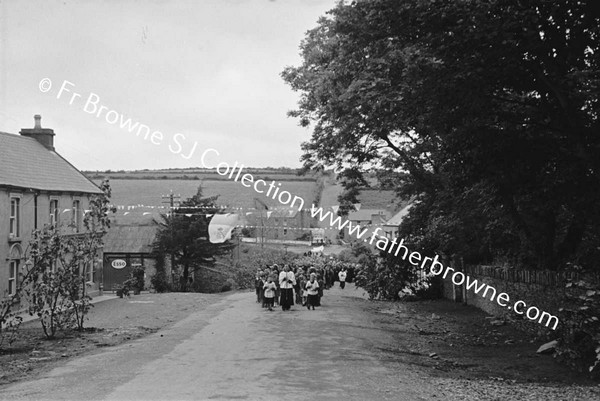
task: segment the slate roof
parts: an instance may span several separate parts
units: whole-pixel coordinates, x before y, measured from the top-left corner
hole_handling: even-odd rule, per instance
[[[292,219],[296,218],[299,212],[297,208],[278,207],[274,207],[266,211],[262,211],[254,209],[247,209],[247,211],[240,213],[240,218],[242,222],[249,223],[254,225],[259,223],[261,219],[261,212],[262,214],[262,218],[265,225],[273,224],[266,222],[283,218]]]
[[[412,204],[408,204],[389,220],[383,225],[390,226],[399,226],[404,218],[408,213],[410,209],[413,205]]]
[[[0,132],[0,186],[5,185],[23,188],[41,190],[100,194],[101,190],[78,170],[56,152],[48,149],[33,138]]]
[[[121,226],[117,225],[111,227],[104,238],[104,242],[103,253],[151,253],[152,249],[152,244],[154,240],[158,226],[156,225],[132,226]]]
[[[362,210],[350,212],[348,215],[348,221],[371,221],[372,215],[377,214],[381,214],[383,220],[387,220],[390,216],[389,212],[383,209],[360,209]]]
[[[281,207],[273,207],[268,210],[272,212],[269,218],[295,218],[298,213],[299,212],[297,208]],[[266,214],[264,211],[263,213],[266,218]],[[260,211],[258,214],[260,215]]]

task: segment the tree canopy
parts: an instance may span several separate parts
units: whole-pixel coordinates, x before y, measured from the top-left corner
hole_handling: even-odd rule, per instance
[[[179,289],[185,292],[188,288],[188,284],[193,272],[203,266],[210,266],[214,264],[216,256],[230,252],[234,245],[229,241],[222,243],[210,243],[208,236],[208,228],[212,215],[224,211],[215,204],[217,196],[202,198],[202,189],[200,185],[196,195],[184,201],[168,215],[163,215],[159,227],[154,244],[155,252],[160,255],[170,255],[174,264],[172,267],[179,277]]]
[[[379,175],[392,182],[401,196],[415,196],[416,204],[402,228],[402,233],[426,249],[462,256],[475,263],[503,258],[532,267],[558,269],[568,261],[588,264],[598,257],[600,232],[600,125],[598,121],[600,85],[600,3],[594,1],[434,0],[377,0],[340,3],[309,32],[300,46],[303,64],[285,69],[281,76],[300,96],[298,109],[289,113],[305,126],[313,125],[312,139],[303,144],[305,166],[335,164],[346,169],[340,175],[354,197],[361,173],[373,169],[386,171]]]

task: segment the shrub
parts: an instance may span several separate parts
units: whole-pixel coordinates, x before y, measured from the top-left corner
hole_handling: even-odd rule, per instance
[[[92,200],[90,204],[93,209],[85,216],[84,223],[89,231],[80,237],[62,236],[58,228],[49,226],[40,231],[34,231],[28,249],[30,264],[26,266],[26,274],[22,281],[23,293],[27,297],[29,314],[38,316],[46,337],[53,338],[58,330],[74,328],[82,331],[86,316],[91,306],[91,298],[87,295],[85,279],[85,270],[84,266],[89,265],[96,256],[97,249],[101,246],[104,232],[93,230],[90,219],[99,219],[102,224],[103,229],[107,227],[105,218],[106,214],[100,201]]]
[[[255,234],[255,228],[247,227],[243,227],[241,231],[242,236],[245,237],[253,237]]]
[[[301,241],[305,241],[310,240],[311,236],[310,232],[304,232],[304,233],[297,237],[296,240]]]
[[[133,266],[128,279],[124,283],[124,288],[131,291],[132,290],[139,293],[144,290],[145,284],[144,276],[145,276],[145,266]]]
[[[410,264],[400,258],[386,252],[382,251],[378,259],[369,249],[362,244],[358,243],[353,246],[353,253],[361,266],[357,272],[355,280],[356,285],[366,290],[371,299],[398,300],[408,298],[432,298],[434,291],[430,282],[430,277],[424,275],[418,267]]]
[[[158,271],[152,275],[150,281],[152,286],[157,293],[163,293],[171,291],[171,286],[168,280],[167,275],[164,271]]]
[[[221,287],[221,292],[224,292],[231,291],[233,287],[233,283],[229,280]]]
[[[0,301],[0,350],[6,342],[9,346],[16,338],[18,330],[22,322],[22,317],[11,309],[18,305],[17,297],[11,296]]]
[[[578,370],[587,370],[593,377],[600,378],[600,287],[595,279],[589,275],[582,274],[577,280],[570,280],[566,281],[565,306],[559,309],[559,318],[560,322],[558,329],[560,340],[554,357]],[[574,269],[581,271],[580,267]]]

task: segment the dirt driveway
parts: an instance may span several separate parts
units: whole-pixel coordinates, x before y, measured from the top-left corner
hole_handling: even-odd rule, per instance
[[[102,347],[92,354],[76,358],[43,374],[40,378],[0,388],[0,399],[62,399],[151,400],[189,399],[310,400],[399,400],[600,399],[600,386],[584,382],[572,385],[578,378],[555,364],[549,356],[520,359],[513,353],[536,348],[528,343],[505,344],[500,352],[497,347],[487,346],[485,315],[466,307],[466,317],[455,311],[456,305],[445,303],[396,304],[367,301],[351,286],[343,291],[337,288],[326,292],[322,308],[311,312],[296,305],[291,312],[262,310],[254,301],[254,293],[240,292],[214,299],[201,308],[192,308],[185,319],[147,336],[112,347]],[[498,342],[513,333],[496,330],[493,334]],[[105,302],[106,307],[116,310],[122,300]],[[157,301],[155,294],[137,301]],[[562,380],[543,380],[550,373]],[[508,356],[494,360],[494,351]],[[128,304],[140,308],[151,303]],[[550,366],[537,371],[535,366]],[[470,318],[473,327],[465,327]]]

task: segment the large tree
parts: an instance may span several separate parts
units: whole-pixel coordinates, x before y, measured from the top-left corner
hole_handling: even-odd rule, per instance
[[[373,168],[386,170],[401,193],[419,200],[403,232],[439,251],[470,256],[474,262],[504,254],[530,266],[557,268],[565,261],[580,258],[591,260],[599,237],[600,165],[599,83],[600,79],[600,3],[593,1],[537,1],[373,0],[339,4],[310,31],[301,45],[302,65],[285,69],[282,78],[301,94],[298,110],[290,112],[305,126],[313,124],[313,136],[303,146],[306,166],[323,163],[352,167],[342,174],[349,188],[355,189],[361,173]]]
[[[180,207],[174,208],[168,215],[163,215],[159,227],[154,244],[154,250],[157,254],[171,256],[173,264],[172,268],[179,274],[179,289],[186,292],[189,288],[189,282],[193,272],[204,266],[212,266],[215,261],[215,257],[230,252],[234,246],[230,240],[223,243],[210,243],[208,235],[208,227],[213,214],[222,213],[223,209],[215,204],[217,196],[203,198],[202,193],[202,187],[198,186],[197,194],[181,203]]]

